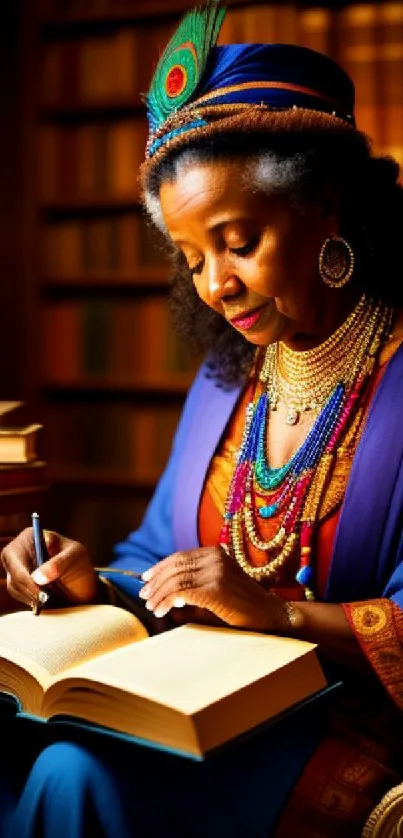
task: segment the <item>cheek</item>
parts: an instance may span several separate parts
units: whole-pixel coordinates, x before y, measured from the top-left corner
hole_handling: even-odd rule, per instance
[[[319,249],[315,236],[301,227],[300,231],[296,233],[295,229],[278,237],[271,236],[257,261],[257,270],[261,282],[265,282],[273,296],[281,296],[288,289],[295,289],[297,285],[301,290],[312,282],[317,276]]]
[[[203,282],[202,276],[200,275],[196,275],[192,277],[191,281],[196,292],[201,299],[205,302],[205,294],[202,292],[205,291],[205,285]]]
[[[254,285],[255,289],[270,296],[278,296],[280,292],[283,292],[290,279],[292,260],[292,249],[291,242],[287,239],[283,237],[279,238],[274,234],[270,234],[266,239],[262,247],[257,255],[250,273],[250,285]]]

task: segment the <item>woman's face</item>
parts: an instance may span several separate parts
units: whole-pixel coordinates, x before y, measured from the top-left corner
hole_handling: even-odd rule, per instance
[[[319,253],[325,237],[338,232],[337,220],[318,203],[307,204],[302,211],[289,205],[285,197],[264,195],[246,187],[241,160],[196,164],[182,169],[177,179],[162,184],[160,191],[161,207],[165,223],[173,243],[183,253],[190,270],[197,293],[206,304],[224,317],[253,344],[266,345],[280,339],[296,345],[319,341],[334,329],[337,318],[334,302],[337,295],[325,286],[318,274]]]

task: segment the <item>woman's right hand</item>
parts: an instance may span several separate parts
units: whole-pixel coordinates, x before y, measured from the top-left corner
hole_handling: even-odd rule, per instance
[[[44,536],[48,552],[50,558],[37,569],[36,566],[32,527],[28,527],[2,549],[0,558],[7,575],[7,590],[9,595],[32,608],[37,602],[39,590],[51,584],[57,593],[58,604],[81,604],[99,601],[101,586],[86,549],[81,543],[67,538],[53,531],[45,530]]]

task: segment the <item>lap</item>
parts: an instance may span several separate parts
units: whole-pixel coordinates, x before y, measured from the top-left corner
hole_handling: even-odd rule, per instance
[[[24,790],[11,821],[10,835],[20,835],[23,823],[26,837],[36,834],[30,825],[39,806],[50,824],[54,821],[54,830],[47,828],[46,836],[57,837],[56,824],[69,817],[71,825],[68,838],[80,838],[79,821],[89,817],[83,807],[91,802],[91,818],[97,816],[105,825],[104,836],[118,834],[123,838],[151,838],[164,832],[164,838],[227,838],[258,838],[269,835],[279,812],[320,736],[320,727],[309,723],[297,714],[200,763],[98,734],[84,734],[74,741],[57,742],[44,748],[21,786]]]

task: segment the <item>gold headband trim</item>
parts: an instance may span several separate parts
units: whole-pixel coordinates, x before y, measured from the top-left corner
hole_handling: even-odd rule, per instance
[[[305,94],[314,97],[320,98],[330,103],[335,107],[340,108],[340,104],[316,90],[306,87],[289,83],[277,81],[255,81],[219,88],[204,95],[192,102],[192,108],[196,107],[206,101],[212,100],[221,96],[249,89],[282,89]]]

